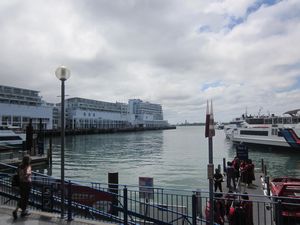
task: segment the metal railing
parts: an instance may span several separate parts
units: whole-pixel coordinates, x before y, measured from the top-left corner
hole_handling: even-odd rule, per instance
[[[64,204],[66,215],[66,219],[71,220],[76,217],[84,218],[94,220],[103,220],[126,224],[173,224],[177,225],[188,224],[207,224],[207,216],[210,209],[209,202],[209,193],[204,191],[188,191],[175,189],[159,188],[151,188],[149,187],[141,189],[137,186],[122,185],[77,181],[65,181],[65,200]],[[244,219],[252,220],[254,225],[270,225],[274,224],[279,225],[288,225],[297,223],[300,216],[300,200],[296,198],[279,198],[270,196],[254,195],[246,195],[235,193],[221,193],[215,194],[213,211],[214,212],[215,224],[239,224],[244,224]],[[37,173],[33,173],[32,178],[32,186],[29,203],[33,210],[42,210],[57,213],[61,211],[61,195],[60,180],[52,177]],[[7,165],[7,169],[4,173],[0,173],[0,188],[1,204],[6,204],[14,206],[19,198],[17,188],[11,186],[11,177],[17,168]],[[249,200],[245,200],[245,196],[249,198]]]

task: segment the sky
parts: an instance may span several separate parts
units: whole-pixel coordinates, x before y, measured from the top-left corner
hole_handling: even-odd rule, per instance
[[[0,0],[0,77],[2,85],[38,90],[45,101],[55,103],[60,102],[60,82],[55,76],[55,69],[62,64],[71,70],[71,77],[66,82],[66,97],[79,97],[111,102],[126,102],[130,99],[137,98],[162,105],[165,119],[173,124],[184,122],[203,122],[205,118],[207,100],[212,100],[215,120],[225,122],[244,113],[267,115],[271,113],[281,115],[286,111],[299,108],[300,92],[300,0],[125,0],[53,0],[49,1],[29,0]]]

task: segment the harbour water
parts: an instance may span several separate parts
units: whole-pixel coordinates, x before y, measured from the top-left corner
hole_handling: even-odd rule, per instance
[[[66,136],[65,159],[65,173],[66,179],[89,181],[107,183],[108,172],[119,172],[119,183],[123,184],[138,185],[138,176],[154,177],[154,185],[171,188],[190,189],[207,189],[208,185],[207,174],[208,152],[208,141],[204,136],[204,126],[179,127],[175,130],[166,130],[139,132],[73,136]],[[260,164],[261,158],[264,158],[265,164],[267,164],[269,174],[273,177],[278,176],[300,176],[300,153],[272,150],[265,148],[251,148],[249,151],[249,157],[253,160],[256,165]],[[213,140],[214,156],[214,162],[215,166],[221,164],[224,157],[231,160],[235,155],[235,148],[225,137],[223,130],[216,130],[216,135]],[[53,139],[53,159],[52,176],[60,177],[60,138],[58,137]]]

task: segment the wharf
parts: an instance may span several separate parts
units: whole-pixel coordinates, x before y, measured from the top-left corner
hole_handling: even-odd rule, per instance
[[[79,135],[98,134],[114,133],[123,132],[137,132],[146,131],[159,130],[163,130],[176,129],[176,126],[170,125],[171,126],[161,127],[138,127],[118,128],[102,128],[82,129],[69,129],[65,130],[65,134],[66,136],[73,135]],[[57,136],[61,135],[61,131],[59,130],[44,130],[43,133],[46,136]]]
[[[44,165],[49,163],[49,157],[46,155],[38,155],[34,156],[30,156],[31,158],[31,165],[33,166],[37,166]],[[13,166],[17,166],[21,163],[22,159],[23,158],[9,158],[11,159],[7,159],[1,160],[1,163],[8,164]],[[0,164],[0,170],[1,170],[8,167],[6,167],[4,166]]]
[[[270,206],[272,205],[269,197],[265,195],[266,191],[266,187],[264,183],[264,176],[262,172],[256,171],[255,174],[255,179],[249,187],[248,187],[243,183],[239,183],[237,187],[236,193],[238,194],[242,194],[245,192],[247,192],[249,196],[249,200],[252,201],[253,205],[253,221],[254,225],[265,225],[274,224],[274,221],[272,219],[272,211]],[[225,177],[225,182],[221,183],[223,184],[223,189],[224,193],[228,193],[229,189],[226,186],[226,179]]]

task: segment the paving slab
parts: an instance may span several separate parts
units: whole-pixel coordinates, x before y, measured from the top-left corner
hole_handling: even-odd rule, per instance
[[[99,222],[90,220],[78,219],[73,220],[70,222],[63,220],[59,218],[61,216],[58,214],[54,214],[45,212],[35,211],[30,211],[31,215],[21,218],[20,216],[15,220],[13,219],[12,214],[14,208],[1,205],[0,206],[0,225],[11,225],[9,224],[18,225],[57,225],[55,224],[62,225],[112,225],[117,223],[101,222]]]

